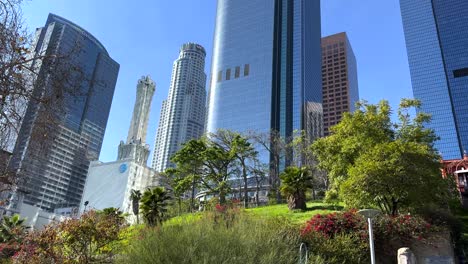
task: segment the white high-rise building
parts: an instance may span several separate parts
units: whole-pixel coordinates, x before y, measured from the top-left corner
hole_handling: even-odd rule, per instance
[[[204,132],[204,128],[206,108],[205,109],[206,92],[205,88],[206,82],[206,75],[204,71],[206,53],[204,48],[200,45],[193,43],[186,43],[181,47],[178,59],[174,62],[170,87],[168,97],[162,104],[160,119],[154,146],[154,152],[152,166],[156,171],[161,172],[171,166],[170,158],[179,150],[182,144],[191,139],[196,139],[202,136]]]
[[[90,209],[100,210],[111,207],[119,208],[123,212],[129,214],[128,220],[133,223],[135,219],[132,209],[132,203],[130,196],[132,190],[138,190],[142,193],[148,188],[158,185],[158,176],[152,168],[147,167],[147,162],[149,154],[149,147],[145,142],[151,103],[153,95],[155,91],[155,82],[148,76],[144,76],[138,81],[137,88],[137,94],[132,118],[126,143],[121,141],[118,150],[118,156],[117,161],[104,163],[99,161],[94,161],[90,165],[80,208],[80,212]]]

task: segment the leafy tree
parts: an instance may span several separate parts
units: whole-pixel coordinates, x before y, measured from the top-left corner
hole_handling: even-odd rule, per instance
[[[340,187],[340,192],[344,201],[348,206],[360,208],[378,205],[380,209],[388,214],[397,215],[400,208],[420,208],[432,202],[439,203],[449,198],[449,188],[447,180],[441,178],[439,156],[426,145],[413,142],[407,142],[400,140],[388,143],[378,144],[362,155],[356,160],[356,164],[349,170],[349,176]]]
[[[209,135],[214,139],[215,139],[215,143],[227,150],[230,150],[234,156],[236,160],[240,166],[239,170],[243,181],[243,197],[244,207],[248,207],[248,179],[249,175],[252,171],[252,166],[257,160],[258,153],[253,146],[249,141],[248,138],[244,137],[239,133],[226,130],[221,130],[214,134]]]
[[[286,156],[288,149],[288,145],[289,139],[282,138],[279,132],[275,130],[271,130],[270,132],[266,133],[252,133],[251,138],[258,144],[262,147],[269,153],[271,158],[269,165],[269,177],[270,193],[274,193],[276,196],[276,200],[279,204],[281,201],[281,194],[279,189],[280,183],[280,168],[281,162]]]
[[[191,194],[190,205],[189,211],[191,212],[195,209],[194,206],[195,189],[198,185],[197,178],[196,176],[188,176],[181,170],[174,168],[169,168],[161,175],[165,180],[167,184],[171,189],[174,196],[177,200],[178,212],[179,216],[182,212],[182,200],[185,194],[191,190]],[[174,161],[174,157],[172,160]]]
[[[287,167],[280,175],[282,182],[280,189],[283,195],[287,196],[288,202],[288,207],[290,210],[297,209],[306,210],[306,197],[305,192],[313,187],[313,178],[310,171],[307,167]]]
[[[162,224],[166,217],[166,213],[168,204],[171,198],[166,190],[162,187],[156,187],[152,189],[147,189],[143,194],[141,199],[141,203],[140,207],[144,218],[148,225],[152,226],[156,226]]]
[[[130,199],[132,202],[132,209],[133,213],[136,217],[137,221],[137,224],[139,224],[139,205],[141,198],[142,195],[140,190],[136,190],[132,189],[130,195]]]
[[[177,174],[183,178],[179,183],[186,185],[187,181],[206,189],[210,192],[218,195],[221,204],[226,203],[226,196],[230,190],[230,185],[228,181],[233,172],[233,168],[235,157],[233,148],[228,149],[221,145],[216,143],[211,138],[202,138],[197,140],[191,140],[185,143],[181,149],[173,156],[172,160],[176,165]]]
[[[327,171],[330,178],[331,187],[348,206],[362,207],[367,206],[379,206],[383,211],[396,215],[401,208],[409,210],[415,207],[431,203],[439,203],[450,194],[449,184],[441,178],[439,166],[440,158],[433,146],[434,142],[437,138],[433,131],[424,127],[424,124],[430,121],[430,117],[426,114],[419,112],[412,118],[411,111],[420,107],[420,102],[416,100],[403,99],[398,110],[398,122],[391,122],[391,110],[387,101],[382,101],[377,105],[360,102],[357,110],[353,113],[346,113],[339,124],[331,128],[332,134],[328,137],[317,140],[311,147],[319,162],[319,167]]]

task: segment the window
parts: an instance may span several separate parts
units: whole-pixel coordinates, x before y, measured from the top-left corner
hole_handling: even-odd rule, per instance
[[[231,74],[231,69],[227,69],[226,72],[226,80],[230,80]]]
[[[250,65],[249,64],[245,64],[244,67],[244,76],[248,76],[249,74],[250,69]]]
[[[240,67],[238,66],[236,66],[235,71],[235,78],[239,78],[240,76]]]
[[[468,76],[468,68],[461,68],[463,69],[458,69],[453,71],[454,77],[457,78]]]
[[[217,82],[221,82],[222,80],[222,71],[219,71],[218,74],[217,78]]]

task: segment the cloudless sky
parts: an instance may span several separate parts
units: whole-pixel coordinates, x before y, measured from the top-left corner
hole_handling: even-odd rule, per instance
[[[48,13],[54,13],[78,24],[100,40],[109,52],[110,56],[121,65],[100,158],[103,161],[114,161],[117,156],[117,147],[121,139],[126,140],[135,99],[137,80],[143,75],[149,74],[156,83],[156,91],[153,99],[148,130],[147,143],[151,145],[152,152],[162,102],[167,96],[170,83],[173,62],[178,56],[180,46],[186,42],[195,42],[204,46],[207,51],[205,72],[210,75],[212,44],[216,11],[216,0],[30,0],[23,3],[23,17],[28,28],[32,31],[36,28],[44,26]],[[360,98],[375,103],[382,99],[388,99],[394,109],[398,106],[400,98],[412,97],[411,85],[405,44],[398,0],[322,0],[322,37],[343,31],[347,32],[357,60]]]

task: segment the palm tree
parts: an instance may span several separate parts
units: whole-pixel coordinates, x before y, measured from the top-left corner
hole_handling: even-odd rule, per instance
[[[305,194],[307,190],[313,188],[313,178],[310,173],[309,169],[306,167],[296,167],[292,166],[285,169],[283,173],[281,173],[280,177],[282,181],[280,189],[282,194],[288,197],[288,207],[290,210],[297,209],[306,210],[306,199]]]
[[[19,215],[17,214],[16,214],[12,216],[4,216],[2,222],[0,226],[0,241],[3,242],[7,242],[12,240],[13,239],[20,239],[20,236],[24,235],[26,227],[23,224],[25,220],[26,219],[21,219]]]
[[[132,202],[132,208],[133,212],[137,219],[137,224],[139,224],[139,205],[141,198],[142,195],[140,190],[136,190],[132,189],[131,191],[130,198]]]
[[[171,198],[165,188],[161,187],[156,187],[152,189],[148,188],[143,194],[141,200],[141,210],[144,218],[148,225],[153,226],[159,225],[165,220],[168,202]]]

